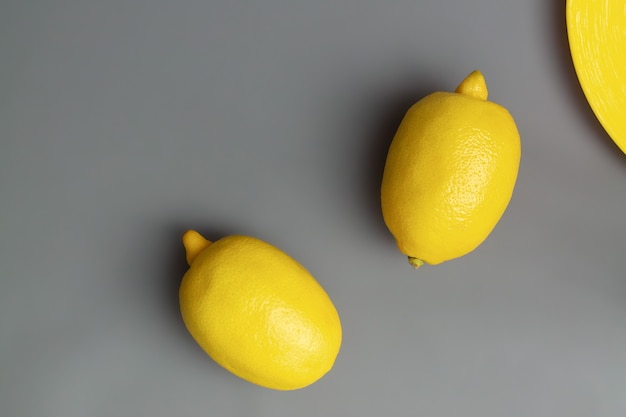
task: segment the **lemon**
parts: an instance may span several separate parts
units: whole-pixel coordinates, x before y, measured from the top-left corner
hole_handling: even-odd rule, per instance
[[[254,384],[277,390],[291,390],[305,387],[320,379],[332,368],[340,349],[342,334],[339,316],[329,296],[309,272],[295,260],[279,249],[256,238],[236,235],[209,242],[196,231],[188,230],[183,237],[189,268],[182,280],[179,293],[180,307],[184,323],[194,339],[216,362],[234,374]]]
[[[521,150],[519,133],[511,114],[503,107],[487,100],[488,92],[482,72],[474,71],[464,79],[454,92],[435,92],[421,99],[410,108],[401,122],[389,148],[381,186],[381,202],[384,221],[395,238],[400,251],[409,257],[409,261],[415,268],[427,263],[433,265],[460,257],[472,251],[486,239],[498,222],[511,199],[518,172]]]

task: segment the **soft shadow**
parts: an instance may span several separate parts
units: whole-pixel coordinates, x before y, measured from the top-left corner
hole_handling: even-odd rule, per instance
[[[144,289],[154,286],[155,290],[139,292],[145,297],[148,293],[151,299],[145,300],[154,310],[154,315],[161,323],[167,338],[174,337],[181,348],[181,355],[193,355],[197,360],[198,366],[205,368],[215,375],[223,375],[229,378],[230,383],[242,383],[239,378],[235,378],[224,368],[210,358],[206,353],[195,341],[186,328],[181,316],[178,296],[180,284],[185,273],[188,269],[182,239],[184,232],[192,228],[209,240],[214,241],[226,236],[233,234],[235,229],[224,225],[218,226],[206,225],[206,217],[204,222],[191,220],[184,222],[169,222],[165,221],[158,226],[152,225],[159,230],[153,235],[157,240],[143,256],[153,260],[160,260],[153,270],[145,270],[145,275],[141,284]]]
[[[553,49],[557,58],[560,77],[570,103],[576,108],[577,112],[586,123],[592,133],[592,137],[597,140],[604,150],[626,164],[626,156],[606,132],[605,130],[594,114],[586,98],[578,80],[570,52],[567,29],[566,14],[566,0],[553,0],[552,4],[550,25],[553,29]]]
[[[207,224],[207,219],[215,219],[219,217],[204,213],[189,215],[187,209],[186,214],[176,213],[158,213],[154,214],[142,213],[136,217],[129,218],[110,234],[117,239],[110,242],[109,256],[114,256],[120,262],[114,262],[115,268],[110,285],[115,285],[116,294],[115,302],[110,307],[122,311],[125,316],[123,325],[138,331],[138,337],[144,337],[144,342],[161,343],[185,356],[197,358],[198,365],[217,372],[226,372],[216,363],[208,358],[206,354],[189,333],[181,317],[178,297],[180,284],[185,273],[188,269],[182,238],[185,231],[192,228],[204,235],[207,239],[216,240],[229,234],[229,228],[222,224],[216,227]]]
[[[178,296],[180,284],[185,273],[188,269],[182,240],[182,236],[185,231],[191,228],[198,231],[209,240],[216,240],[229,234],[228,228],[206,226],[192,219],[187,222],[151,222],[143,225],[142,233],[136,232],[138,236],[144,236],[144,244],[139,247],[144,249],[135,251],[131,260],[130,275],[142,277],[131,283],[131,290],[135,305],[140,305],[144,312],[159,321],[158,327],[162,328],[168,338],[173,337],[191,353],[202,357],[206,355],[193,339],[187,330],[181,316]]]
[[[359,120],[369,120],[369,127],[366,136],[363,140],[364,152],[364,157],[359,169],[359,177],[362,181],[359,188],[363,204],[361,206],[367,209],[378,234],[394,243],[393,237],[389,232],[383,220],[380,196],[380,189],[388,150],[396,131],[406,112],[413,104],[425,96],[439,89],[438,84],[424,80],[413,84],[407,82],[406,88],[402,88],[377,94],[369,99],[370,105],[364,114],[358,115]]]
[[[225,228],[207,227],[202,227],[197,224],[185,223],[173,223],[166,227],[166,231],[164,234],[163,245],[158,247],[157,252],[153,254],[154,259],[161,259],[162,273],[158,278],[162,305],[167,315],[172,318],[175,323],[177,328],[182,328],[186,334],[180,313],[178,295],[178,290],[183,276],[189,267],[186,262],[185,251],[182,242],[182,236],[187,229],[192,229],[196,230],[209,240],[215,241],[231,233]]]

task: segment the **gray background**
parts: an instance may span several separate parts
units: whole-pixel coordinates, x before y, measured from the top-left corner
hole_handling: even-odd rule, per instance
[[[564,1],[441,0],[173,1],[2,1],[0,23],[0,415],[9,417],[162,416],[292,416],[561,417],[626,415],[626,278],[623,265],[626,236],[626,159],[595,120],[578,85],[569,56],[564,20]],[[515,193],[507,211],[490,238],[471,255],[438,266],[412,270],[383,225],[377,194],[386,150],[397,125],[409,105],[431,91],[452,89],[476,67],[484,72],[492,99],[509,108],[522,135],[522,161]],[[315,385],[292,393],[266,390],[234,377],[210,360],[188,336],[178,314],[177,287],[186,267],[180,237],[185,228],[195,228],[213,240],[231,233],[251,234],[280,247],[304,264],[327,290],[341,314],[345,339],[334,369]]]

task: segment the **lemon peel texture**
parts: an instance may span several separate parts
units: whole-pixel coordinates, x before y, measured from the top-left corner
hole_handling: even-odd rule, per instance
[[[339,315],[327,293],[304,267],[281,250],[256,238],[245,236],[228,236],[211,243],[197,232],[190,229],[183,236],[189,268],[182,280],[179,292],[180,307],[183,320],[191,335],[210,357],[230,372],[254,384],[277,390],[291,390],[305,387],[317,381],[332,368],[341,346],[342,333]]]
[[[520,137],[514,119],[505,108],[488,100],[488,92],[483,73],[474,70],[458,86],[454,92],[435,92],[421,99],[409,109],[400,124],[388,151],[381,187],[381,204],[384,221],[394,237],[401,252],[408,256],[410,264],[416,268],[425,263],[433,265],[463,256],[474,250],[487,238],[502,216],[511,199],[518,173],[521,151]]]

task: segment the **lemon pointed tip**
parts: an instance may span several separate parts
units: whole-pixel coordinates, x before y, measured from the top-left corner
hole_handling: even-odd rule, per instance
[[[487,100],[488,96],[488,90],[486,84],[485,79],[481,71],[477,70],[473,70],[459,85],[454,92],[466,95],[484,100]]]
[[[424,263],[424,261],[414,257],[410,257],[409,255],[408,260],[409,264],[415,269],[417,269],[421,267]]]
[[[194,230],[187,230],[183,235],[183,244],[185,248],[186,252],[186,256],[187,262],[190,265],[199,253],[201,252],[211,244],[211,242],[203,237],[201,234]]]

